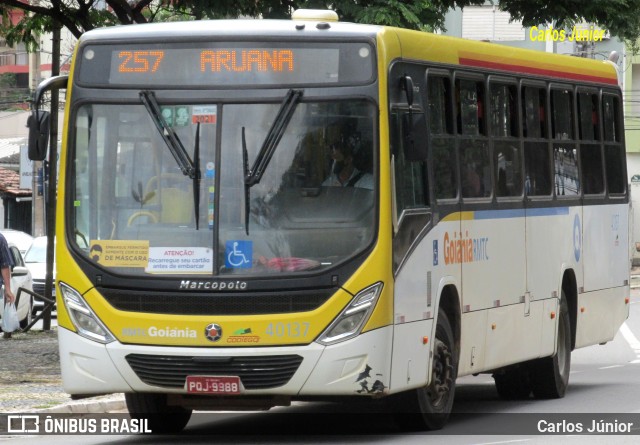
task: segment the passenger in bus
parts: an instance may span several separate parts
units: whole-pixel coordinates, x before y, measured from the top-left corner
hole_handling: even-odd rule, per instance
[[[480,197],[484,196],[482,179],[481,178],[473,164],[469,164],[465,166],[465,172],[463,176],[463,183],[462,185],[463,197],[469,198]]]
[[[349,187],[358,187],[373,190],[373,176],[369,173],[363,170],[358,169],[355,164],[355,150],[357,143],[353,138],[345,137],[341,137],[341,144],[331,144],[330,153],[332,160],[332,166],[330,176],[321,184],[324,186]]]

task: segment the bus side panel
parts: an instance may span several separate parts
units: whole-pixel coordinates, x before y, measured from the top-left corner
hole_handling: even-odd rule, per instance
[[[420,387],[427,384],[428,372],[431,366],[430,353],[430,348],[433,341],[432,331],[433,327],[433,319],[394,325],[394,331],[393,352],[390,389],[392,393]]]
[[[581,282],[581,269],[577,261],[581,257],[574,252],[580,249],[580,244],[573,235],[576,221],[582,221],[581,214],[581,207],[570,207],[550,207],[530,208],[526,209],[527,288],[532,302],[551,299],[559,301],[561,294],[563,273],[567,268],[575,271],[578,288]],[[556,317],[551,325],[547,323],[548,314],[543,314],[544,329],[543,340],[538,353],[545,355],[551,355],[555,350],[556,345],[555,336],[555,326],[558,322]],[[547,335],[550,328],[554,335]]]
[[[629,208],[627,204],[619,204],[604,206],[583,206],[582,261],[584,271],[584,282],[582,292],[578,296],[576,340],[576,348],[600,343],[612,340],[629,313],[629,306],[625,300],[629,294]]]
[[[614,338],[619,328],[629,315],[629,305],[624,303],[625,299],[629,294],[629,287],[625,286],[584,293],[579,295],[578,306],[576,340],[576,348],[578,348],[610,341]]]
[[[584,217],[582,246],[584,271],[584,292],[588,292],[603,289],[628,285],[629,275],[629,266],[628,253],[629,249],[628,230],[628,204],[623,204],[616,205],[584,206],[583,211]]]
[[[438,312],[439,297],[444,284],[451,284],[459,288],[460,264],[445,265],[442,241],[443,227],[458,231],[460,221],[456,220],[444,222],[435,227],[419,241],[417,246],[411,251],[398,272],[394,284],[394,333],[392,365],[392,379],[391,388],[392,392],[422,386],[427,383],[430,358],[429,352],[434,345],[433,338],[434,320]],[[423,343],[424,336],[428,338],[427,343]]]
[[[512,210],[483,210],[472,212],[463,212],[461,236],[463,247],[462,282],[463,306],[466,311],[487,310],[485,355],[483,368],[490,369],[536,357],[540,348],[539,342],[540,336],[530,334],[539,332],[541,307],[532,312],[532,306],[525,304],[526,269],[525,254],[525,225],[524,212],[521,208]]]
[[[484,364],[486,355],[485,350],[485,338],[487,331],[487,310],[463,313],[461,319],[462,325],[460,355],[458,373],[459,377],[480,372],[487,368]]]

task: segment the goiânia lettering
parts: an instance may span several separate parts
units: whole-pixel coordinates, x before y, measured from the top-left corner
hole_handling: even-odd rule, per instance
[[[463,237],[462,232],[454,232],[451,236],[449,232],[445,232],[443,244],[444,246],[444,259],[446,265],[482,261],[489,261],[488,250],[488,237],[473,238],[469,237],[468,230]]]

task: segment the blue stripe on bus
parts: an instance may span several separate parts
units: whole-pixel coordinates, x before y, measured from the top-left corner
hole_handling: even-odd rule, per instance
[[[547,207],[545,208],[512,209],[504,210],[492,210],[474,211],[474,219],[479,220],[499,219],[516,218],[522,218],[526,216],[533,217],[548,216],[569,215],[569,207]]]

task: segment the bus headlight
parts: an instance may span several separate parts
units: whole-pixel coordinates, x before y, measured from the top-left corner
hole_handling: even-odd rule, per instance
[[[327,329],[321,335],[317,341],[322,344],[328,345],[347,340],[359,335],[366,322],[369,318],[374,309],[381,291],[383,287],[383,283],[379,282],[359,292]]]
[[[76,329],[78,334],[86,338],[97,342],[106,344],[116,340],[102,323],[77,291],[64,283],[60,282],[59,285],[64,304]]]

